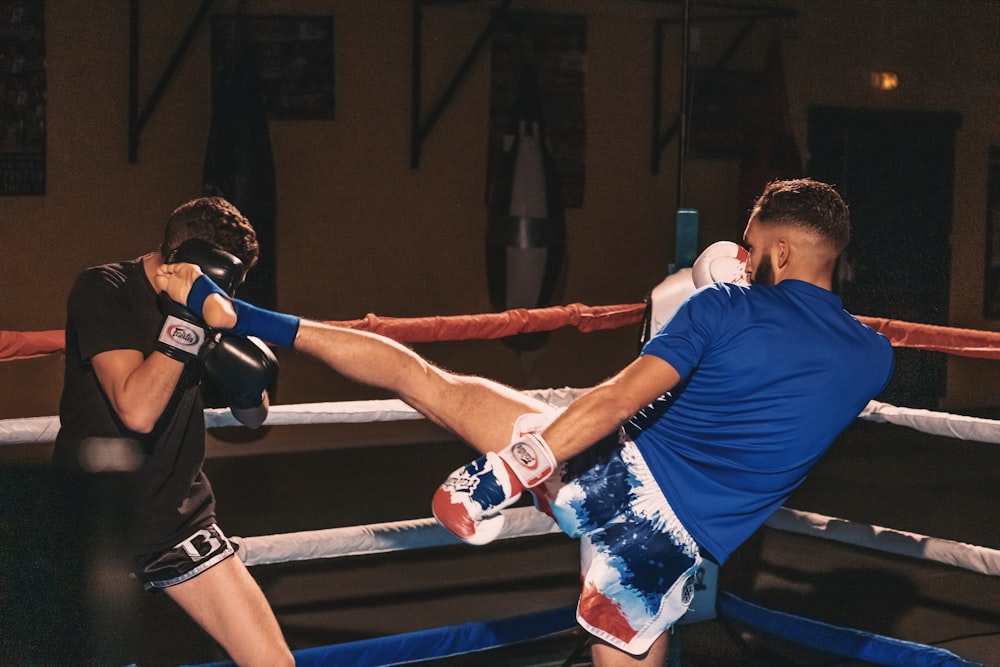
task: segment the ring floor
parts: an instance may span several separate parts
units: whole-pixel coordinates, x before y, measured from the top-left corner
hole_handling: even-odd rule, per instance
[[[271,602],[293,650],[479,620],[508,617],[572,604],[579,589],[576,544],[560,535],[506,541],[483,547],[454,546],[371,556],[259,566],[252,570]],[[222,432],[212,436],[206,467],[219,500],[220,524],[229,535],[249,536],[429,517],[429,497],[444,476],[471,457],[469,448],[419,421],[405,424],[283,427],[267,429],[253,438]],[[996,578],[763,528],[720,571],[720,587],[760,605],[847,627],[948,649],[971,661],[1000,667],[1000,581]],[[1000,446],[930,436],[892,425],[859,422],[847,430],[789,502],[788,507],[1000,549]],[[116,570],[87,575],[103,583],[105,606],[89,606],[79,664],[94,656],[92,664],[148,667],[210,662],[225,655],[163,595],[143,593]],[[867,663],[811,652],[720,619],[684,626],[676,638],[671,663],[688,667],[789,666],[853,666]],[[583,632],[575,632],[525,645],[426,663],[448,667],[503,665],[514,667],[590,665]],[[74,636],[67,623],[53,616],[16,641],[7,636],[8,664],[32,664],[33,652],[52,652],[53,637]],[[51,600],[4,601],[15,615],[20,604],[59,609]],[[34,664],[57,664],[70,647],[48,662],[36,660]],[[26,571],[51,563],[18,564]],[[17,587],[0,585],[0,596]],[[9,547],[3,556],[16,563]]]

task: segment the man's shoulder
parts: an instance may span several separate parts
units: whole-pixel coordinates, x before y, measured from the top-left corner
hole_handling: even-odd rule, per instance
[[[136,273],[137,261],[122,261],[92,266],[81,271],[76,280],[77,287],[93,287],[106,286],[114,288],[121,287]]]

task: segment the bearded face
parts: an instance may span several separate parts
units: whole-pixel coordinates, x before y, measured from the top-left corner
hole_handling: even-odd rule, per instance
[[[755,265],[753,275],[750,281],[752,285],[775,285],[775,278],[771,258],[769,254],[764,254]]]

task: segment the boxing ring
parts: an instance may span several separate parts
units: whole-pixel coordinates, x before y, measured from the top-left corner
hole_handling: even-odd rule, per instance
[[[821,621],[757,604],[717,585],[717,573],[710,567],[681,630],[714,618],[826,654],[877,665],[984,665],[942,648]],[[438,660],[536,641],[570,632],[575,628],[574,608],[569,606],[502,619],[480,620],[400,634],[294,650],[298,665],[346,664],[372,667]],[[574,305],[467,316],[414,318],[367,318],[329,324],[377,332],[404,343],[491,339],[570,326],[584,333],[637,325],[643,319],[645,304],[593,307]],[[297,532],[233,538],[246,565],[257,569],[283,563],[349,558],[437,547],[477,548],[463,545],[431,518]],[[766,524],[769,530],[810,537],[858,549],[961,570],[988,578],[1000,576],[1000,550],[783,506]],[[887,336],[894,346],[978,359],[1000,360],[1000,333],[861,317],[857,318]],[[1000,421],[896,406],[872,400],[859,417],[859,421],[890,425],[924,434],[977,443],[1000,444]],[[424,419],[403,402],[391,399],[273,406],[265,426],[392,422]],[[63,346],[62,331],[0,333],[0,361],[19,360],[59,353]],[[0,420],[0,445],[51,444],[59,427],[57,416]],[[511,509],[501,540],[538,537],[559,532],[548,517],[528,506]],[[526,391],[554,405],[567,405],[579,392],[571,388]],[[238,425],[226,410],[206,410],[206,424],[210,430]],[[429,497],[415,501],[429,506]]]

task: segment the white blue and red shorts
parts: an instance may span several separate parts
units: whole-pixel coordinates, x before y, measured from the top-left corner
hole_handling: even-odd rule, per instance
[[[563,532],[581,540],[581,575],[583,586],[577,609],[577,620],[589,633],[631,654],[640,656],[687,611],[694,594],[694,576],[702,561],[697,544],[677,518],[633,442],[623,435],[604,439],[581,454],[563,463],[555,475],[533,490],[538,508],[554,518]],[[559,412],[525,415],[515,424],[515,433],[542,430]]]

